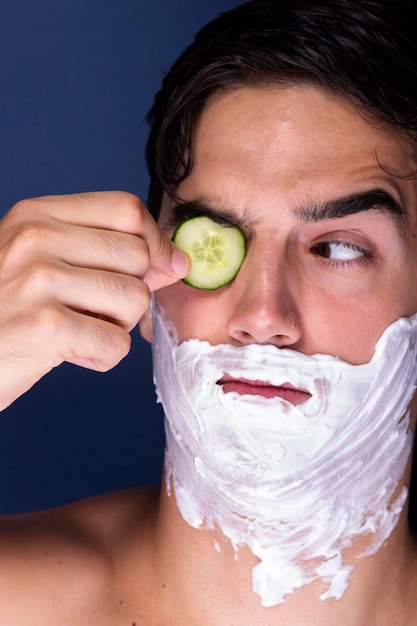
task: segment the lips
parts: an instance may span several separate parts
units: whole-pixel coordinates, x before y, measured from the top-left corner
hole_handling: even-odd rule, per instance
[[[250,380],[243,378],[234,378],[226,374],[216,383],[221,386],[224,393],[236,392],[240,395],[246,395],[261,396],[268,399],[278,397],[295,405],[301,404],[310,398],[311,394],[307,391],[303,389],[297,389],[289,383],[284,383],[278,386],[272,385],[268,382],[256,380]]]

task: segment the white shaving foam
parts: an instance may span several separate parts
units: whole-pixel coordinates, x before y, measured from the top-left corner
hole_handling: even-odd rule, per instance
[[[360,556],[373,554],[381,547],[395,527],[407,496],[407,489],[396,490],[406,468],[412,446],[407,407],[415,390],[416,370],[417,317],[399,319],[384,332],[369,363],[355,366],[328,355],[307,356],[288,349],[255,345],[236,348],[192,339],[177,345],[175,326],[165,319],[159,307],[153,306],[154,374],[158,397],[165,409],[167,442],[166,461],[167,487],[172,482],[178,508],[186,522],[196,528],[219,529],[236,548],[245,545],[260,559],[252,574],[254,591],[260,596],[263,605],[270,606],[283,602],[286,595],[317,579],[321,579],[329,586],[321,599],[342,597],[354,566],[344,563],[343,553],[359,535],[369,538],[368,548]],[[226,373],[233,377],[265,381],[278,386],[285,383],[310,391],[311,398],[296,407],[283,399],[225,393],[217,382]]]

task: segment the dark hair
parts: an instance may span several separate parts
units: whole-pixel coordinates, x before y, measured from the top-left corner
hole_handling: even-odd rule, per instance
[[[158,214],[164,190],[173,197],[179,183],[189,175],[192,167],[192,135],[194,123],[203,106],[214,93],[244,85],[310,83],[343,95],[353,100],[372,117],[408,133],[414,140],[417,136],[417,110],[415,94],[417,85],[415,14],[412,0],[253,0],[220,15],[198,32],[193,43],[184,51],[165,78],[148,116],[151,129],[145,153],[150,177],[149,206],[154,215]]]

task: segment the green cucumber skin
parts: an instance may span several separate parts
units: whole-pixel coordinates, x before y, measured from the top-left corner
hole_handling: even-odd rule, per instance
[[[246,255],[246,242],[244,234],[238,226],[231,224],[220,224],[205,216],[199,216],[183,221],[176,229],[172,239],[189,257],[192,263],[191,271],[182,281],[187,285],[199,289],[214,291],[232,282],[239,271]],[[227,233],[225,244],[222,249],[226,251],[226,257],[230,258],[233,263],[229,272],[222,268],[210,270],[198,271],[198,262],[193,260],[191,250],[195,244],[213,231],[213,235],[222,233],[229,228],[232,232],[232,238]]]
[[[229,280],[225,280],[224,282],[217,284],[217,282],[215,286],[209,286],[205,284],[198,284],[194,281],[187,280],[187,277],[183,278],[182,281],[185,284],[194,288],[201,290],[211,291],[215,291],[228,284],[232,282],[238,272],[237,271],[233,278]]]

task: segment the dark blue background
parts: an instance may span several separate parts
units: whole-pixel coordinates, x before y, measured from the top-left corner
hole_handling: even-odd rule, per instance
[[[237,0],[86,0],[16,0],[0,5],[0,216],[18,199],[40,195],[120,188],[147,197],[147,179],[143,157],[146,129],[143,120],[163,75],[200,26],[219,12],[240,4]],[[163,449],[162,413],[155,403],[152,381],[150,351],[135,329],[131,354],[115,369],[108,374],[97,374],[67,365],[62,365],[0,415],[0,512],[22,511],[57,505],[83,496],[139,484],[159,482]]]
[[[143,120],[163,75],[200,26],[219,12],[238,4],[230,0],[51,0],[17,0],[0,5],[0,215],[22,197],[120,188],[146,198],[147,184],[143,155],[146,127]],[[156,406],[152,383],[150,351],[135,329],[131,354],[111,373],[98,374],[63,364],[0,415],[0,512],[14,512],[53,506],[84,496],[134,485],[159,482],[163,448],[162,413]]]

